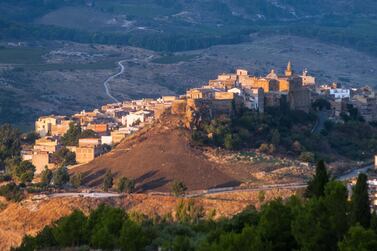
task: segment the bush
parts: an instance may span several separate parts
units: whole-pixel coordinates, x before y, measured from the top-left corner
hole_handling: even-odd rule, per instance
[[[70,177],[70,184],[75,188],[79,188],[82,184],[83,180],[82,173],[77,173],[79,174],[75,174]]]
[[[315,159],[315,157],[314,153],[310,152],[302,152],[299,157],[299,160],[303,162],[313,163]]]
[[[119,179],[118,183],[118,187],[117,187],[119,192],[123,193],[124,192],[129,193],[133,193],[135,189],[135,181],[127,178],[125,177],[123,177]]]
[[[13,201],[18,202],[25,198],[25,196],[23,190],[13,182],[0,187],[0,195],[5,197],[8,201]]]
[[[70,179],[67,168],[65,167],[61,167],[57,169],[56,169],[53,174],[52,181],[53,185],[57,187],[61,187],[65,185],[69,180]]]
[[[172,184],[171,190],[172,190],[173,195],[177,197],[182,196],[184,195],[187,189],[186,185],[183,182],[179,181],[174,181]]]
[[[104,179],[103,180],[103,190],[106,192],[113,187],[113,176],[110,170],[108,170],[105,175]]]

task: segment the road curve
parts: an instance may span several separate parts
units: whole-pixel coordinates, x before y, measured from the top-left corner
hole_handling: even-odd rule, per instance
[[[117,103],[120,103],[120,101],[111,94],[111,91],[110,87],[109,82],[113,80],[117,77],[124,73],[125,69],[125,66],[122,64],[128,60],[122,60],[118,62],[118,64],[120,67],[120,71],[117,73],[113,75],[108,78],[107,79],[103,84],[105,89],[106,95]]]

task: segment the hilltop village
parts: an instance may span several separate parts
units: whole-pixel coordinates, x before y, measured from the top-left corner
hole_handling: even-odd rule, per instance
[[[252,76],[247,70],[237,69],[235,73],[224,73],[201,87],[187,90],[186,95],[174,96],[166,96],[156,99],[147,99],[127,101],[120,103],[108,104],[90,112],[84,111],[70,116],[52,115],[40,117],[35,123],[35,132],[39,137],[32,146],[28,145],[23,147],[21,159],[31,161],[36,168],[36,174],[41,173],[45,168],[52,169],[57,168],[55,153],[67,149],[75,154],[74,166],[87,163],[109,150],[113,146],[121,142],[126,136],[134,133],[147,126],[152,125],[154,121],[167,111],[184,117],[184,127],[191,128],[205,116],[212,118],[226,114],[231,114],[235,107],[243,107],[263,113],[266,108],[280,106],[283,102],[289,105],[290,109],[308,112],[312,109],[312,104],[321,99],[327,100],[331,107],[328,119],[336,121],[349,112],[349,106],[357,108],[361,116],[368,122],[377,121],[377,98],[373,89],[369,87],[357,88],[347,88],[335,83],[323,85],[317,84],[315,78],[305,70],[300,74],[296,74],[292,69],[290,61],[285,70],[284,74],[280,74],[273,69],[264,77]],[[67,133],[72,134],[75,128],[79,130],[78,141],[68,142],[64,139]]]

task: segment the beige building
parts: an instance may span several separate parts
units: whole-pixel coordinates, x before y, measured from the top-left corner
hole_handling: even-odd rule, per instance
[[[51,136],[63,136],[69,129],[70,125],[73,121],[71,120],[59,120],[57,124],[51,126]]]
[[[120,131],[119,130],[111,132],[111,135],[113,144],[117,144],[121,142],[128,134],[128,132],[124,131]]]
[[[101,141],[97,138],[86,138],[84,139],[79,139],[79,145],[76,149],[75,154],[76,152],[76,162],[80,164],[87,163],[93,160],[102,153]]]
[[[87,163],[93,160],[101,154],[101,149],[98,147],[77,147],[76,150],[76,162],[79,164]]]
[[[212,99],[214,96],[215,90],[211,88],[196,88],[188,90],[186,94],[187,98],[192,99]]]
[[[45,116],[38,118],[38,119],[35,123],[35,132],[41,136],[42,137],[49,135],[51,135],[51,132],[52,126],[58,124],[59,117],[53,115],[51,116]]]
[[[41,151],[42,152],[54,153],[54,152],[58,151],[61,147],[61,145],[57,139],[50,137],[44,137],[36,140],[33,148],[35,152]]]
[[[40,151],[42,152],[37,152],[33,154],[32,159],[32,163],[35,167],[36,169],[35,173],[38,174],[40,174],[45,168],[46,166],[48,169],[52,169],[56,168],[56,164],[54,163],[53,163],[51,154],[47,152],[44,152]]]

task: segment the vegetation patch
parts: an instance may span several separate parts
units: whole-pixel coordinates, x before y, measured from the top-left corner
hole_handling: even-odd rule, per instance
[[[191,61],[197,57],[196,55],[189,55],[185,54],[177,55],[173,54],[171,55],[167,55],[157,58],[152,61],[153,63],[162,64],[175,64],[181,62],[187,62]]]

